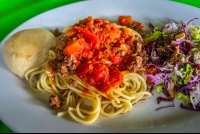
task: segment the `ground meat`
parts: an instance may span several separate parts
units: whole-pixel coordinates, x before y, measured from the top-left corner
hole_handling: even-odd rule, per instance
[[[54,70],[57,72],[61,72],[64,77],[66,78],[70,77],[68,76],[75,73],[76,66],[75,63],[76,63],[76,59],[73,55],[65,56],[63,53],[63,51],[66,46],[68,41],[73,40],[67,37],[63,37],[61,38],[56,42],[57,48],[55,54],[56,52],[56,57],[55,59],[50,61],[49,64],[53,69]]]
[[[64,61],[62,63],[61,68],[61,72],[64,77],[66,78],[70,77],[68,76],[71,75],[75,74],[76,67],[75,62],[76,64],[76,59],[74,55],[68,55],[70,56],[65,56]]]
[[[144,35],[144,24],[139,22],[132,22],[126,27],[128,27],[136,31],[142,36]]]
[[[145,50],[141,50],[143,51],[137,54],[142,57],[143,61],[142,63],[143,67],[147,67],[147,64],[149,59],[147,54]]]
[[[50,59],[49,64],[52,68],[53,70],[57,70],[57,64],[55,60],[51,60]]]
[[[141,44],[137,42],[136,45],[136,51],[135,49],[136,53],[140,53],[142,49],[142,44]]]
[[[72,40],[67,37],[63,37],[59,39],[56,43],[57,47],[59,50],[63,51],[63,50],[66,46],[68,41]]]
[[[136,56],[136,64],[138,68],[141,68],[142,67],[142,63],[143,61],[142,57],[138,56]]]
[[[71,88],[72,87],[76,87],[77,85],[77,81],[71,80],[70,83]]]
[[[147,64],[149,59],[147,54],[145,50],[142,50],[142,43],[138,40],[137,40],[132,44],[134,44],[132,48],[132,50],[134,54],[133,53],[132,57],[127,65],[127,69],[131,71],[132,72],[134,72],[145,71],[148,65]]]
[[[57,27],[54,32],[54,34],[56,37],[62,34],[62,32],[60,32],[60,31]]]
[[[62,61],[60,60],[54,59],[56,60],[50,60],[49,63],[50,67],[51,66],[54,71],[58,72],[62,71],[61,70]]]
[[[76,62],[76,57],[75,59],[74,55],[68,55],[70,56],[66,56],[64,59],[64,62],[66,66],[70,66],[74,63]]]
[[[136,73],[134,72],[145,71],[146,67],[145,69],[143,65],[143,61],[142,57],[138,56],[133,56],[131,61],[129,63],[127,67],[128,71],[129,69],[130,71]]]
[[[64,56],[63,52],[59,50],[57,50],[56,53],[56,60],[63,60]]]
[[[61,73],[64,74],[69,72],[68,69],[68,67],[63,65],[61,65]]]
[[[62,103],[59,99],[58,96],[54,95],[51,95],[49,98],[49,105],[55,109],[59,109],[61,107]]]
[[[62,94],[63,97],[67,97],[67,96],[69,92],[68,88],[67,90],[65,90]]]

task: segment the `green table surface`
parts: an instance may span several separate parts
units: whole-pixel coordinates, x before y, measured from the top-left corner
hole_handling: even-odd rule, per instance
[[[0,9],[0,41],[2,41],[10,32],[23,23],[33,17],[39,14],[52,9],[65,5],[81,1],[84,1],[82,0],[16,0],[1,0]],[[196,7],[200,8],[200,0],[170,0],[173,1],[190,5]],[[11,131],[0,119],[0,133],[13,133],[12,129]]]

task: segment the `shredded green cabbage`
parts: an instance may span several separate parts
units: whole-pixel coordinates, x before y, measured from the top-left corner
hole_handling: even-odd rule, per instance
[[[162,35],[163,33],[159,31],[155,31],[153,34],[146,38],[145,39],[152,42],[153,41],[154,41]]]
[[[174,96],[179,100],[181,100],[188,103],[191,103],[190,96],[189,95],[185,95],[180,92],[179,92]]]
[[[159,95],[160,97],[161,95],[161,93],[165,86],[164,87],[164,83],[161,84],[155,87],[155,90],[156,88]]]
[[[178,83],[178,77],[176,75],[172,75],[171,77],[172,81],[176,84],[177,81]]]
[[[197,25],[195,25],[199,27],[199,29],[197,28],[193,28],[193,30],[191,34],[194,39],[196,40],[200,40],[200,26]]]

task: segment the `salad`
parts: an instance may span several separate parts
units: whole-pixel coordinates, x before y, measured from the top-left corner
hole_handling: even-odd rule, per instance
[[[159,95],[157,99],[158,104],[163,101],[167,101],[173,103],[170,105],[165,107],[161,107],[156,110],[169,107],[174,107],[174,100],[176,99],[184,101],[180,104],[180,108],[197,111],[200,111],[200,90],[199,92],[200,86],[200,26],[194,24],[193,21],[199,18],[195,18],[186,23],[182,21],[179,25],[173,22],[172,21],[168,23],[163,27],[154,27],[153,24],[149,23],[149,27],[152,33],[145,38],[146,46],[145,44],[145,49],[149,57],[149,65],[146,74],[147,78],[147,82],[151,88],[156,89]],[[166,97],[160,97],[162,92]]]

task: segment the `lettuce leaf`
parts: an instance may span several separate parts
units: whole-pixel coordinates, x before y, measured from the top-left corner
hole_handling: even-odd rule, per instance
[[[155,31],[153,34],[146,38],[144,39],[149,41],[151,42],[154,41],[162,35],[163,33],[159,31]]]
[[[171,77],[172,81],[176,84],[178,81],[178,77],[176,75],[172,75]]]
[[[161,92],[162,92],[165,86],[164,87],[164,83],[161,84],[155,87],[155,90],[156,88],[159,95],[160,96],[161,96]]]
[[[180,92],[179,92],[174,96],[179,100],[181,100],[188,103],[191,103],[190,96],[189,95],[185,95]]]
[[[195,40],[200,40],[200,26],[197,25],[195,25],[199,27],[199,29],[195,28],[193,30],[191,34],[192,36]]]

